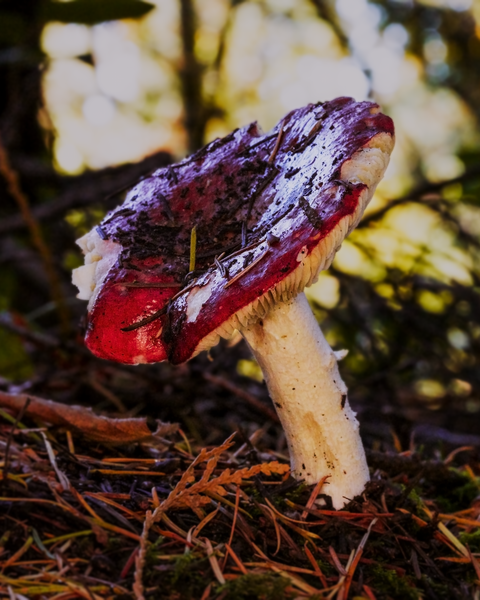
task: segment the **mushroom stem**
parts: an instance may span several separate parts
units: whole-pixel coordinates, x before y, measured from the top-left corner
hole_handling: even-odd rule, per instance
[[[312,485],[328,474],[326,492],[332,499],[333,506],[337,509],[341,508],[351,499],[362,492],[369,479],[369,473],[359,432],[359,424],[348,402],[346,386],[339,373],[336,357],[323,335],[304,294],[300,294],[291,301],[276,304],[263,320],[243,329],[242,333],[263,371],[269,391],[284,429],[290,453],[292,474],[296,479],[302,479]]]

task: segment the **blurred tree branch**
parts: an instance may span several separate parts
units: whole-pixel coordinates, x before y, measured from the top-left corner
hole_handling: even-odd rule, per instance
[[[344,50],[348,51],[350,46],[349,39],[340,23],[334,2],[331,0],[310,0],[311,4],[315,7],[317,13],[320,18],[328,23],[331,27]]]
[[[10,194],[15,200],[21,212],[22,217],[29,230],[32,242],[38,251],[42,259],[43,263],[50,285],[50,291],[52,299],[56,305],[59,316],[62,333],[65,337],[70,329],[68,312],[53,258],[49,248],[45,241],[44,237],[38,222],[31,210],[28,199],[21,189],[18,175],[15,170],[11,167],[8,155],[0,136],[0,171],[7,185],[7,189]]]
[[[19,160],[18,163],[22,173],[31,180],[37,177],[41,180],[51,180],[62,184],[65,189],[59,193],[54,200],[40,205],[32,209],[32,216],[39,221],[46,221],[60,218],[71,209],[84,207],[98,203],[107,208],[114,208],[118,203],[120,194],[151,172],[172,162],[171,155],[161,151],[147,157],[140,162],[113,167],[109,167],[98,171],[88,172],[78,176],[60,176],[53,169],[43,168],[41,164],[29,160],[25,161]],[[0,233],[10,233],[21,230],[27,226],[21,213],[4,217],[0,222]]]
[[[387,204],[379,209],[368,214],[362,219],[357,228],[365,228],[371,223],[380,219],[390,210],[397,206],[410,202],[417,202],[421,200],[422,196],[432,193],[438,192],[447,186],[459,183],[465,183],[480,178],[480,166],[467,168],[463,174],[450,179],[437,182],[423,182],[414,187],[407,195],[392,200]]]
[[[180,0],[181,35],[183,50],[183,62],[180,72],[185,113],[185,126],[188,138],[188,149],[191,154],[203,145],[204,132],[206,123],[203,107],[202,88],[202,68],[195,55],[195,42],[196,20],[194,5],[192,0]]]

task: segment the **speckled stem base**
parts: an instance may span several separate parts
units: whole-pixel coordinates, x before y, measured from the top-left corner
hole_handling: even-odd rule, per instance
[[[263,371],[269,391],[284,429],[290,453],[293,476],[312,485],[328,474],[327,484],[321,490],[332,497],[333,506],[337,509],[341,508],[351,499],[362,492],[370,477],[359,432],[359,424],[348,402],[346,386],[339,373],[336,356],[326,341],[303,293],[291,301],[277,305],[263,320],[243,330],[244,336]]]

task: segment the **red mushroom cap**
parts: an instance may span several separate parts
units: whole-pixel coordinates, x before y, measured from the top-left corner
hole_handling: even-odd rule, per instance
[[[89,312],[86,344],[97,356],[125,363],[154,362],[168,358],[173,363],[183,362],[250,320],[258,317],[278,298],[286,299],[311,284],[321,269],[328,266],[346,234],[356,225],[386,166],[393,143],[394,128],[390,118],[380,113],[376,104],[340,97],[330,102],[309,105],[289,113],[270,133],[262,135],[254,123],[213,142],[179,164],[161,169],[135,186],[122,206],[109,214],[98,229],[101,238],[120,244],[118,259],[105,276]],[[195,270],[188,280],[191,231],[195,226],[197,238]]]

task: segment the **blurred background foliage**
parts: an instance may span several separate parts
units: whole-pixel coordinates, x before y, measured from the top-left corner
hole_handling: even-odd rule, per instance
[[[82,347],[78,323],[85,309],[70,282],[70,270],[83,261],[74,240],[96,224],[138,178],[251,121],[258,120],[264,129],[272,127],[287,111],[307,103],[343,95],[378,101],[396,123],[397,144],[389,169],[359,227],[345,242],[332,267],[307,293],[332,347],[350,349],[340,368],[350,387],[352,404],[360,413],[364,435],[375,445],[392,443],[405,450],[413,436],[426,443],[440,439],[446,444],[479,443],[480,407],[480,0],[115,0],[25,1],[0,0],[0,133],[2,146],[0,196],[0,385],[9,390],[27,390],[65,401],[84,402],[129,413],[147,410],[182,422],[192,436],[208,442],[239,426],[249,433],[262,421],[267,399],[258,369],[242,344],[212,350],[213,364],[203,355],[184,366],[119,367],[93,358]],[[12,189],[12,174],[17,174],[25,207]],[[238,409],[237,395],[250,395],[249,408]]]

